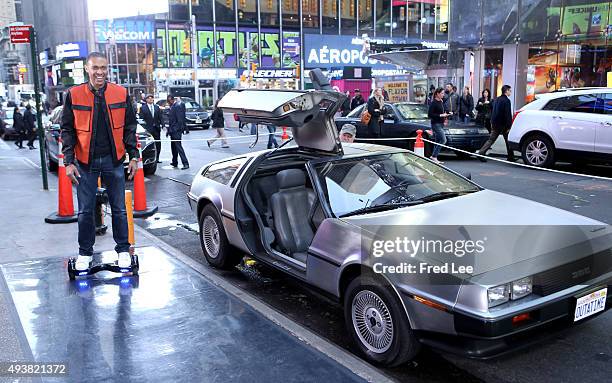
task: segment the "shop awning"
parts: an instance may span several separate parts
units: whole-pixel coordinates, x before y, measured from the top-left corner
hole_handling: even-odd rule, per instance
[[[375,53],[369,55],[370,58],[400,66],[410,71],[418,72],[425,69],[431,52],[440,50],[436,49],[416,49],[414,50],[392,51],[389,52]]]

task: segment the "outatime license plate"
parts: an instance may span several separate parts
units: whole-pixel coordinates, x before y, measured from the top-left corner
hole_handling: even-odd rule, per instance
[[[607,289],[608,288],[604,288],[590,293],[577,299],[574,317],[574,322],[576,322],[593,315],[604,310],[606,305]]]

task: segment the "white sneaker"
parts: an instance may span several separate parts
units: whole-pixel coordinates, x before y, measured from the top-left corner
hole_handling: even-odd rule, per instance
[[[79,255],[75,263],[75,269],[79,271],[83,271],[88,270],[93,259],[93,257],[91,256],[87,256]]]
[[[127,252],[122,252],[118,254],[118,266],[121,268],[127,268],[131,266],[131,257],[129,253]]]

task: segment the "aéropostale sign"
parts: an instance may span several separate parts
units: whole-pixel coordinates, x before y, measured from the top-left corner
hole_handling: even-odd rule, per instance
[[[396,65],[381,62],[377,60],[370,59],[363,48],[363,44],[360,40],[350,36],[309,34],[305,34],[304,39],[305,51],[304,49],[305,61],[305,69],[319,68],[330,69],[333,67],[348,66],[369,66],[375,69],[396,69]]]

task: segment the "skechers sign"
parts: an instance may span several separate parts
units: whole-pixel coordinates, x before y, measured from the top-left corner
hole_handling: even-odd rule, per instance
[[[102,43],[106,43],[113,40],[117,43],[142,43],[154,40],[155,39],[154,30],[154,25],[152,21],[142,20],[126,20],[116,19],[114,20],[98,20],[94,21],[95,38],[96,42]]]
[[[305,34],[305,50],[306,68],[330,68],[344,65],[349,66],[370,66],[375,69],[396,69],[397,67],[392,64],[383,63],[377,60],[371,59],[363,52],[363,44],[356,44],[351,36],[324,35],[316,34]]]

